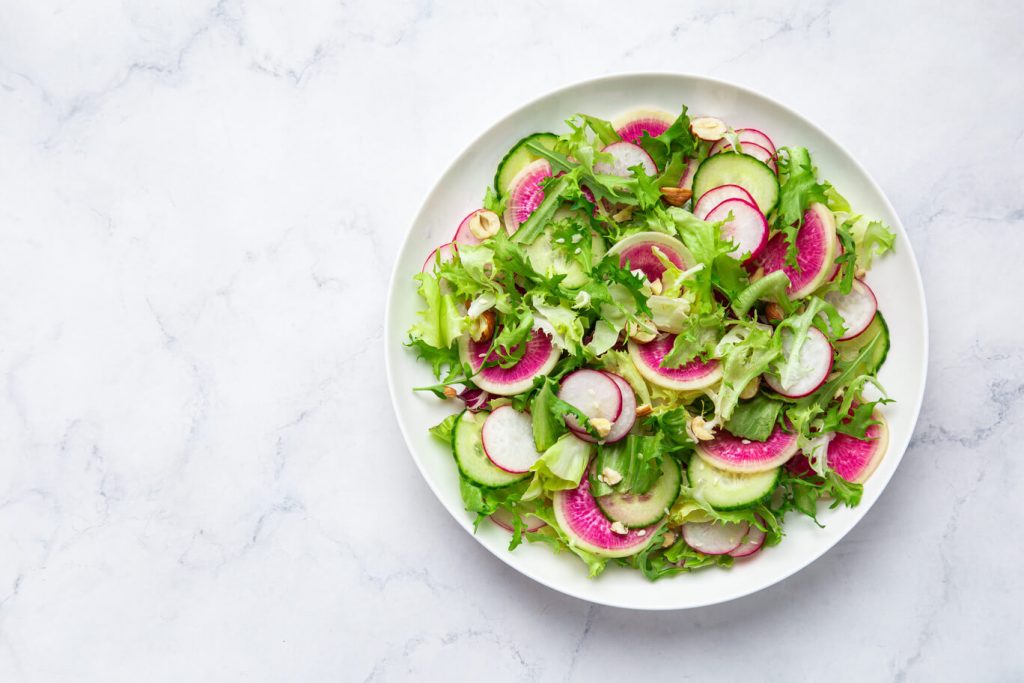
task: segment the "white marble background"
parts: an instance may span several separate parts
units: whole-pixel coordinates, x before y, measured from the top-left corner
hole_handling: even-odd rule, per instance
[[[583,681],[610,675],[676,680],[1005,681],[1024,679],[1020,531],[1024,382],[1020,304],[1024,239],[1024,14],[1018,2],[888,2],[880,13],[856,2],[502,3],[408,1],[211,2],[1,0],[0,19],[0,681]],[[590,606],[533,584],[492,557],[456,526],[420,479],[399,436],[386,393],[381,352],[385,284],[403,234],[428,187],[462,147],[514,104],[580,78],[628,70],[687,70],[741,82],[786,102],[832,132],[874,173],[902,216],[920,259],[930,303],[933,360],[926,403],[914,443],[883,499],[850,536],[813,566],[779,585],[742,601],[689,612],[650,614]]]

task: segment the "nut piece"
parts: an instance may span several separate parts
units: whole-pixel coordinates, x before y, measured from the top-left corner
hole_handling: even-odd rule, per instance
[[[602,471],[600,478],[603,482],[612,487],[622,481],[622,475],[616,470],[606,466]]]
[[[740,399],[749,399],[754,397],[757,393],[760,383],[760,376],[758,375],[753,378],[743,389],[739,396]]]
[[[710,142],[716,142],[722,139],[728,131],[727,125],[721,120],[715,117],[706,116],[695,118],[691,120],[691,130],[693,134],[702,140]]]
[[[449,399],[456,397],[458,392],[454,388],[446,385],[443,389],[443,392],[446,398]]]
[[[867,271],[862,267],[858,267],[855,272],[855,276],[857,279],[861,279],[865,277]]]
[[[479,210],[470,219],[469,226],[470,232],[476,237],[481,240],[485,240],[495,235],[499,231],[501,226],[499,217],[494,212],[487,210]]]
[[[610,527],[611,531],[615,533],[620,535],[624,535],[628,534],[629,530],[624,526],[622,522],[618,521],[612,523]]]
[[[667,203],[673,206],[679,207],[686,203],[692,196],[692,190],[675,187],[661,187],[662,199]]]
[[[610,432],[612,425],[610,421],[604,418],[591,418],[590,423],[601,438],[604,438]]]
[[[470,335],[473,340],[478,343],[488,341],[492,338],[495,325],[495,314],[493,310],[487,310],[471,321],[470,328]]]
[[[646,403],[637,407],[636,412],[636,417],[644,417],[650,414],[653,410],[651,405]]]
[[[662,548],[667,548],[673,545],[677,539],[677,535],[671,531],[667,531],[664,536],[662,544]]]
[[[771,302],[767,304],[765,311],[766,317],[769,321],[777,322],[782,320],[785,316],[781,307],[776,302]]]
[[[714,439],[713,433],[707,429],[706,422],[701,416],[697,415],[692,418],[690,425],[691,431],[696,438],[701,441],[709,441]]]
[[[660,279],[657,279],[650,282],[649,287],[653,295],[660,295],[663,290],[663,285]]]
[[[639,319],[636,321],[631,321],[628,326],[629,336],[635,341],[639,343],[647,343],[653,341],[657,336],[657,330],[652,321],[645,319]]]
[[[632,217],[632,213],[633,211],[632,206],[627,205],[627,206],[610,217],[616,222],[622,222],[630,220]]]

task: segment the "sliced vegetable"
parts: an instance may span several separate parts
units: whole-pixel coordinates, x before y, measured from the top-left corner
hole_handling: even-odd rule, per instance
[[[540,144],[546,148],[553,150],[557,142],[557,136],[550,133],[536,133],[523,138],[512,147],[499,164],[494,180],[494,187],[499,197],[507,197],[512,186],[514,178],[529,164],[540,158],[527,148],[528,143]]]
[[[531,419],[529,415],[517,411],[510,404],[498,408],[491,412],[484,423],[481,434],[482,441],[486,455],[494,465],[507,472],[514,474],[525,474],[540,456],[535,447]]]
[[[689,546],[698,551],[708,555],[722,555],[727,554],[739,548],[749,529],[747,522],[734,523],[728,522],[708,521],[710,522],[688,522],[682,525],[682,531],[684,539]]]
[[[724,511],[748,508],[768,499],[775,489],[781,468],[755,473],[741,473],[731,472],[715,467],[698,454],[691,457],[687,471],[687,479],[694,492],[694,496],[705,501],[715,509]]]
[[[505,228],[510,235],[514,234],[518,229],[540,206],[545,197],[543,182],[552,175],[551,167],[547,160],[539,159],[526,165],[510,181],[504,216]]]
[[[553,498],[554,515],[559,527],[567,536],[571,545],[600,557],[610,558],[624,557],[638,553],[648,545],[655,535],[658,524],[639,529],[617,529],[613,529],[613,522],[602,513],[590,491],[589,477],[583,477],[578,487],[571,490],[555,492]]]
[[[764,216],[754,204],[738,198],[725,200],[710,211],[706,218],[710,222],[724,222],[721,229],[722,236],[738,246],[729,255],[738,259],[745,256],[744,261],[755,259],[763,251],[768,240],[769,226]]]
[[[798,450],[797,433],[789,432],[777,425],[765,442],[759,442],[735,436],[723,429],[716,431],[714,440],[700,441],[696,444],[696,452],[706,461],[722,470],[743,473],[754,473],[773,470],[788,461]]]
[[[682,242],[675,238],[660,232],[639,232],[631,235],[616,243],[607,253],[619,256],[620,266],[634,271],[641,270],[649,281],[660,280],[666,269],[665,265],[654,252],[655,247],[678,269],[687,270],[696,264],[694,257]]]
[[[521,393],[533,386],[534,380],[549,373],[558,361],[561,352],[553,346],[550,336],[539,330],[534,330],[523,355],[517,363],[505,369],[497,365],[483,367],[486,358],[495,359],[497,354],[490,349],[490,342],[474,342],[467,334],[459,338],[459,349],[462,360],[470,365],[475,373],[472,380],[481,389],[500,396],[510,396]]]
[[[522,480],[528,475],[507,472],[494,465],[485,453],[481,436],[483,426],[488,414],[464,411],[455,424],[453,440],[453,452],[460,471],[464,477],[481,486],[494,488],[506,486]]]
[[[788,241],[784,232],[776,233],[769,241],[763,253],[755,262],[766,274],[781,269],[789,277],[791,284],[787,292],[791,299],[799,299],[807,296],[820,287],[831,275],[833,271],[838,242],[834,217],[831,211],[824,205],[815,203],[804,213],[803,222],[797,233],[796,241],[797,255],[795,267],[787,261]]]
[[[640,528],[649,526],[663,519],[679,495],[682,478],[679,465],[673,457],[664,457],[662,463],[662,474],[644,494],[622,493],[615,492],[596,498],[597,504],[608,519],[620,522],[627,528]]]
[[[777,393],[790,398],[800,398],[811,394],[824,384],[833,366],[834,354],[833,348],[823,333],[816,328],[811,327],[805,340],[800,349],[797,364],[797,373],[786,383],[775,373],[766,373],[763,378]],[[788,357],[794,344],[794,334],[787,329],[782,332],[782,343],[783,357]]]
[[[844,341],[852,339],[864,332],[871,325],[877,310],[877,301],[871,289],[861,280],[855,279],[849,294],[842,294],[839,290],[830,291],[824,296],[825,300],[832,304],[843,319],[846,331],[839,341]]]
[[[748,155],[731,152],[725,152],[706,158],[698,169],[693,182],[693,194],[699,197],[711,189],[724,185],[734,184],[743,187],[754,199],[758,207],[764,215],[770,214],[777,204],[779,196],[779,184],[775,172],[763,162]]]
[[[884,417],[876,410],[871,417],[879,423],[868,427],[866,431],[867,439],[862,440],[843,433],[837,433],[828,444],[827,459],[829,468],[845,480],[856,483],[863,483],[871,476],[884,457],[888,449],[889,431]]]
[[[558,398],[575,407],[592,420],[598,419],[607,421],[609,425],[615,422],[621,413],[623,405],[623,397],[618,384],[607,374],[596,370],[582,369],[567,375],[562,381],[558,394]],[[586,432],[574,415],[565,415],[566,426],[575,432]]]

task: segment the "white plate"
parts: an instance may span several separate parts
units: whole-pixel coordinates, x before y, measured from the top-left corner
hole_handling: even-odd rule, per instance
[[[896,469],[909,442],[923,398],[928,352],[925,302],[920,274],[904,228],[881,190],[851,155],[819,128],[785,106],[745,88],[704,77],[670,74],[633,74],[600,78],[563,88],[519,108],[482,134],[458,157],[429,194],[406,239],[394,269],[386,314],[386,352],[389,386],[400,426],[415,462],[433,491],[459,524],[472,534],[471,516],[463,510],[455,465],[445,448],[430,437],[427,430],[457,407],[425,393],[412,393],[411,387],[435,383],[429,368],[402,345],[419,304],[412,279],[433,247],[450,240],[462,217],[477,208],[503,154],[521,137],[537,131],[564,131],[564,119],[578,111],[609,118],[635,106],[652,105],[676,112],[685,103],[693,114],[715,114],[736,127],[756,127],[768,133],[778,145],[808,146],[821,175],[838,188],[860,213],[886,221],[897,233],[896,251],[877,261],[868,278],[890,327],[892,346],[880,377],[895,402],[884,409],[891,429],[890,452],[865,486],[863,500],[857,508],[822,512],[823,530],[816,527],[806,518],[791,512],[787,519],[784,541],[725,571],[713,568],[649,583],[639,572],[610,565],[599,579],[587,579],[585,566],[571,553],[554,554],[546,545],[525,544],[513,552],[507,552],[508,532],[484,523],[474,538],[504,562],[550,588],[596,603],[639,609],[679,609],[713,604],[741,597],[775,584],[813,562],[846,535],[878,499]]]

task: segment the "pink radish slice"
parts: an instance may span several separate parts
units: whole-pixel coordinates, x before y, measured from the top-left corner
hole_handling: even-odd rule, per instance
[[[741,199],[727,199],[710,211],[705,219],[714,222],[729,220],[721,228],[721,235],[738,246],[729,255],[738,259],[745,254],[749,254],[746,260],[756,258],[763,250],[768,241],[769,229],[767,221],[755,204]]]
[[[709,555],[720,555],[727,554],[735,550],[740,546],[748,532],[749,526],[746,522],[735,523],[725,522],[688,522],[682,525],[682,534],[687,544],[696,551]]]
[[[757,207],[756,202],[745,188],[731,183],[710,189],[699,198],[694,206],[694,215],[701,220],[706,220],[707,215],[720,204],[725,201],[731,199],[741,199]]]
[[[557,362],[561,352],[552,345],[550,337],[541,330],[534,330],[523,355],[515,365],[505,368],[495,365],[488,367],[482,367],[490,348],[490,342],[474,342],[466,336],[460,339],[460,350],[463,360],[469,363],[474,371],[473,381],[479,388],[496,395],[507,396],[518,394],[530,388],[535,378],[547,374]]]
[[[655,524],[644,529],[629,529],[627,534],[619,534],[612,530],[612,522],[602,513],[590,491],[590,477],[585,473],[576,489],[555,492],[553,496],[554,515],[558,525],[569,538],[573,546],[602,557],[623,557],[637,553],[648,545],[659,525]]]
[[[799,370],[795,378],[791,378],[789,384],[784,385],[780,377],[765,373],[764,378],[774,391],[782,395],[791,398],[801,398],[814,392],[824,383],[832,368],[834,351],[826,336],[816,328],[812,327],[799,353],[798,366]],[[794,341],[793,335],[788,329],[783,331],[782,348],[784,357],[788,357]]]
[[[645,277],[652,282],[661,278],[666,268],[662,262],[653,251],[655,247],[676,267],[682,270],[690,269],[696,262],[692,255],[682,242],[677,239],[658,232],[641,232],[629,236],[615,244],[608,253],[618,255],[620,266],[634,271],[639,270],[643,272]]]
[[[745,537],[738,547],[728,553],[733,557],[736,558],[746,557],[752,555],[761,549],[766,539],[766,533],[752,524],[748,524],[748,530]]]
[[[741,140],[742,153],[753,157],[761,161],[770,167],[773,171],[777,172],[777,166],[774,153],[768,149],[756,143]],[[732,143],[725,139],[716,142],[709,152],[709,157],[722,152],[732,151]]]
[[[465,217],[460,223],[453,238],[453,243],[457,244],[476,245],[480,244],[481,240],[476,237],[470,229],[470,220],[477,214],[484,210],[482,209],[477,209]]]
[[[626,436],[632,428],[636,419],[636,399],[634,391],[627,381],[616,374],[605,372],[607,376],[615,382],[619,389],[622,400],[622,407],[619,416],[615,421],[606,437],[601,441],[604,443],[613,443],[620,440]],[[597,442],[595,438],[583,430],[573,430],[574,434],[579,438],[592,443]]]
[[[742,128],[736,130],[741,144],[756,144],[766,149],[773,155],[777,154],[777,148],[771,138],[761,131],[754,128]]]
[[[500,527],[510,532],[514,532],[514,518],[511,512],[502,506],[496,510],[490,517],[491,521]],[[523,532],[534,532],[545,526],[545,522],[534,515],[524,511],[521,515],[524,525]]]
[[[697,170],[698,166],[696,159],[692,158],[686,160],[686,166],[681,176],[678,187],[685,189],[692,190],[693,180]]]
[[[764,270],[765,275],[780,269],[789,277],[791,284],[787,292],[792,299],[804,298],[823,284],[833,271],[838,242],[834,217],[830,210],[823,205],[815,203],[804,214],[803,224],[797,232],[796,242],[798,271],[786,261],[788,242],[783,232],[778,232],[769,241],[757,262]]]
[[[640,344],[631,340],[628,345],[630,355],[642,376],[649,381],[659,386],[682,391],[687,391],[705,388],[713,384],[721,378],[721,368],[717,359],[706,362],[697,359],[676,368],[665,368],[661,365],[664,359],[672,349],[676,335],[665,334],[648,343]]]
[[[832,304],[843,319],[846,330],[845,335],[838,339],[842,341],[851,339],[863,333],[871,323],[877,310],[877,301],[872,291],[863,281],[854,279],[850,293],[844,295],[837,291],[828,292],[825,296],[825,300]]]
[[[658,171],[656,164],[647,152],[641,146],[628,142],[618,142],[605,147],[602,152],[611,154],[614,160],[610,163],[602,162],[594,164],[594,171],[601,174],[614,175],[628,178],[634,176],[629,168],[639,165],[643,167],[645,173],[649,176],[657,175]]]
[[[432,271],[439,258],[442,263],[446,263],[452,261],[458,249],[454,243],[447,243],[437,248],[430,252],[422,267],[421,272],[427,272]]]
[[[827,454],[828,466],[845,480],[861,484],[870,477],[886,454],[889,437],[887,424],[881,414],[876,411],[872,417],[881,423],[869,427],[866,431],[867,439],[861,440],[849,435],[837,433],[828,445]]]
[[[651,137],[657,137],[666,131],[674,121],[675,117],[667,111],[650,108],[639,108],[625,113],[617,118],[612,122],[616,132],[624,142],[634,142],[642,138],[645,132]]]
[[[777,424],[772,433],[766,441],[760,442],[740,438],[720,428],[715,434],[715,438],[709,441],[701,441],[696,446],[697,453],[706,461],[718,468],[727,471],[741,473],[757,473],[771,470],[785,463],[798,451],[797,433],[788,433]]]
[[[604,419],[614,424],[622,412],[623,398],[617,383],[604,373],[596,370],[583,369],[571,373],[562,379],[558,395],[560,399],[577,408],[590,419]],[[565,419],[566,425],[575,432],[585,431],[575,416],[567,415]]]
[[[510,406],[502,406],[490,413],[485,420],[481,434],[484,451],[493,464],[504,471],[516,474],[527,472],[540,455],[536,450],[533,436],[532,421],[529,415],[517,411]]]
[[[550,164],[545,159],[539,159],[532,162],[522,169],[512,180],[509,188],[504,219],[506,229],[509,234],[514,234],[522,223],[526,221],[544,200],[543,181],[552,175]]]

